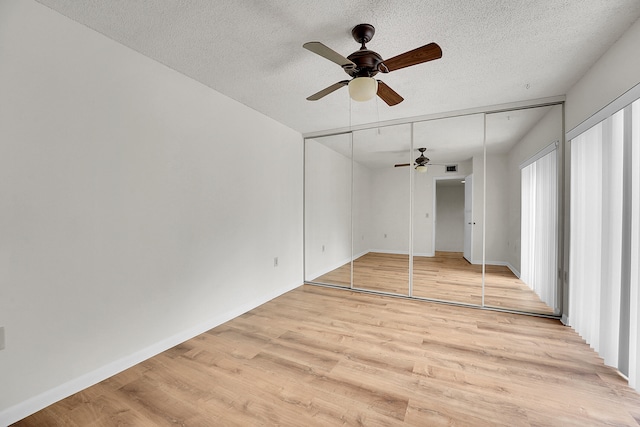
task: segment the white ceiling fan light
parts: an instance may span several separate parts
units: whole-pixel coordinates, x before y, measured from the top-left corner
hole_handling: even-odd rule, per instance
[[[420,173],[426,173],[428,169],[427,165],[425,164],[420,164],[415,167],[415,170]]]
[[[376,96],[378,89],[378,81],[371,77],[356,77],[350,81],[348,85],[349,93],[350,97],[355,101],[359,102],[363,102],[368,101],[372,99]]]

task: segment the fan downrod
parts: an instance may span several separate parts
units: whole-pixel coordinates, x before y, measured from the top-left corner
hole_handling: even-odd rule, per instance
[[[361,44],[361,49],[365,49],[364,45],[370,41],[373,37],[375,33],[375,29],[372,25],[368,24],[359,24],[354,27],[351,32],[353,37],[356,42]]]

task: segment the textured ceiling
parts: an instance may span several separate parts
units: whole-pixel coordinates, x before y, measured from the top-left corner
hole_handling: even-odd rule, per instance
[[[636,0],[372,0],[322,0],[239,0],[231,1],[191,0],[38,0],[44,5],[188,76],[298,131],[305,133],[354,125],[554,96],[564,94],[640,15],[640,1]],[[359,23],[370,23],[376,27],[376,34],[367,47],[387,58],[431,42],[439,43],[443,51],[442,59],[379,76],[406,99],[403,103],[390,108],[380,100],[363,103],[350,102],[346,88],[313,103],[304,99],[321,89],[347,77],[339,66],[302,48],[304,41],[320,41],[345,56],[359,47],[351,37],[350,28]]]

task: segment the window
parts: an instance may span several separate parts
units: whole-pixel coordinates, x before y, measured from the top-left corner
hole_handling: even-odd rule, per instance
[[[637,389],[640,384],[638,355],[640,317],[638,311],[640,307],[638,261],[639,263],[640,217],[640,101],[635,101],[571,139],[571,166],[569,323],[603,358],[606,364],[617,368],[624,374],[629,376],[630,385]]]

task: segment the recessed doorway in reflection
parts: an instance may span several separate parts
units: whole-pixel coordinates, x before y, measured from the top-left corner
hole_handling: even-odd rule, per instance
[[[472,225],[465,222],[472,202],[469,198],[470,192],[465,190],[465,186],[472,185],[471,178],[464,177],[435,179],[434,206],[434,245],[435,251],[434,256],[414,255],[413,262],[413,289],[416,296],[427,296],[432,299],[475,305],[482,305],[481,287],[482,283],[482,269],[480,264],[472,264],[470,254],[465,255],[465,246],[470,249]]]
[[[483,189],[480,181],[473,177],[482,174],[484,143],[484,114],[471,115],[414,123],[414,146],[428,148],[425,152],[430,161],[426,173],[414,173],[413,194],[413,259],[412,294],[417,297],[478,306],[482,304],[482,213]]]

